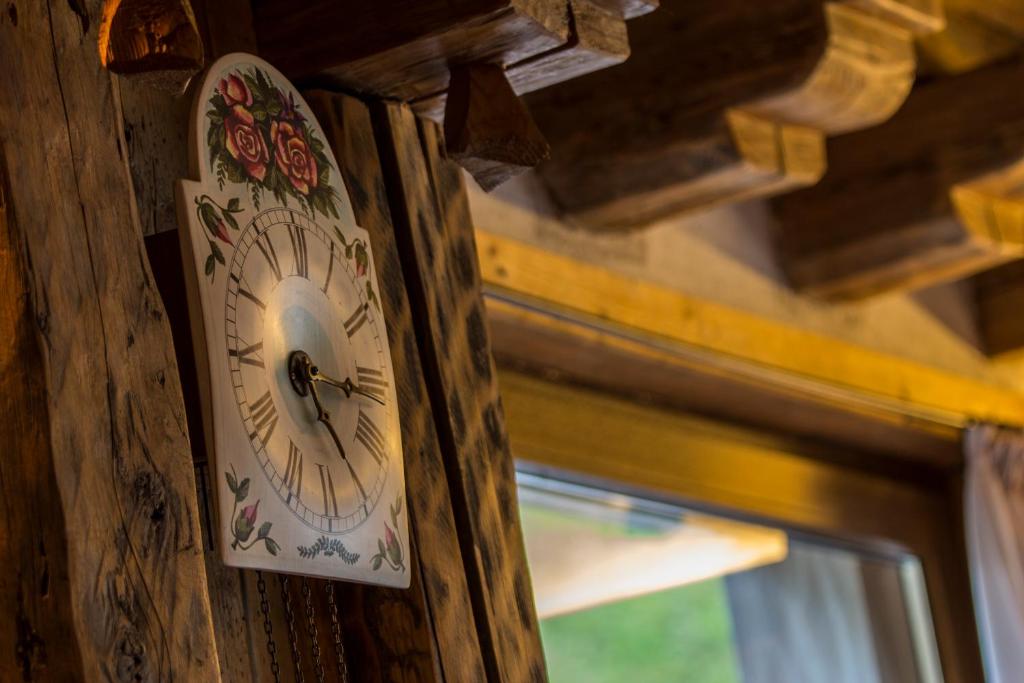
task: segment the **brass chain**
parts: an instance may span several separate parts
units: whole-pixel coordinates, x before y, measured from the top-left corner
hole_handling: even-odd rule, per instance
[[[326,581],[326,591],[328,604],[331,621],[331,628],[333,639],[334,648],[336,656],[337,672],[341,683],[348,683],[349,679],[344,646],[341,636],[341,631],[333,581]]]
[[[301,663],[301,658],[298,646],[298,642],[291,600],[288,588],[289,580],[286,575],[278,575],[280,584],[281,592],[285,610],[286,622],[293,661],[295,668],[295,680],[299,683],[304,683],[304,678]]]
[[[304,601],[306,619],[307,621],[307,632],[311,641],[311,648],[313,659],[314,669],[318,683],[324,683],[324,671],[321,656],[318,638],[318,630],[315,621],[315,615],[311,589],[308,581],[306,577],[302,577],[301,582],[301,589]]]
[[[267,651],[270,658],[270,664],[272,676],[275,683],[280,683],[280,669],[277,657],[277,652],[276,643],[273,637],[273,629],[270,614],[269,602],[267,596],[266,584],[261,571],[257,570],[257,585],[259,596],[260,608],[264,621],[263,626],[267,639]]]

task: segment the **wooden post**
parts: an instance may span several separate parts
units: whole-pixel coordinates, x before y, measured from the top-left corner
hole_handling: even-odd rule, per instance
[[[33,593],[16,594],[32,574],[4,584],[4,603],[25,606],[16,612],[23,649],[10,647],[0,660],[0,669],[62,679],[65,672],[87,680],[220,680],[204,571],[194,481],[179,380],[164,311],[147,265],[126,160],[119,105],[110,75],[101,64],[97,37],[103,11],[99,0],[72,3],[38,2],[13,4],[0,22],[0,145],[10,177],[5,199],[10,251],[25,288],[23,313],[13,322],[35,384],[7,388],[35,415],[36,427],[4,436],[3,452],[38,463],[34,476],[50,515],[39,519],[40,571]],[[0,291],[6,311],[18,310],[18,290]],[[51,577],[53,609],[39,610],[46,602],[46,576]],[[24,567],[25,558],[3,556],[5,567]],[[24,491],[4,509],[28,495]]]
[[[514,470],[486,327],[472,222],[460,168],[446,156],[439,128],[431,122],[417,119],[406,105],[380,104],[376,114],[382,158],[389,180],[391,211],[403,264],[431,406],[444,459],[475,621],[488,680],[514,682],[547,680],[519,520]]]

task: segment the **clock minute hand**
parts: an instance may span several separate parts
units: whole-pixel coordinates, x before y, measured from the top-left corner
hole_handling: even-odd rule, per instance
[[[367,496],[364,488],[359,478],[347,457],[345,450],[335,429],[328,413],[322,405],[315,383],[311,378],[306,378],[306,384],[317,411],[317,420],[325,425],[336,446],[343,461],[346,465],[351,475],[353,481],[358,490],[363,502],[364,511],[368,517],[369,513],[367,506]]]

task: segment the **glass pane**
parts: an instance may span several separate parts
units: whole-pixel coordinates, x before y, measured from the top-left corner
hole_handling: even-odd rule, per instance
[[[919,567],[914,559],[873,556],[819,542],[791,539],[781,530],[695,513],[680,507],[520,471],[519,476],[522,522],[550,679],[554,683],[674,682],[679,683],[934,683],[941,681]]]

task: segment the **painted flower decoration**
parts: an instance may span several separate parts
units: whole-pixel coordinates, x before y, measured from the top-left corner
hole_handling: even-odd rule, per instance
[[[224,121],[226,140],[226,147],[229,154],[243,166],[248,176],[262,182],[266,176],[269,153],[266,142],[253,114],[241,105],[234,105]]]
[[[254,530],[259,504],[259,499],[255,504],[243,508],[236,518],[234,528],[235,537],[237,541],[244,542],[248,540]]]
[[[401,513],[403,501],[402,496],[398,496],[394,504],[390,505],[391,526],[384,522],[384,538],[377,541],[378,551],[371,559],[371,566],[374,571],[378,570],[386,563],[393,571],[405,571],[404,554],[397,530],[398,526],[398,518]]]
[[[240,104],[246,107],[251,107],[253,103],[253,99],[252,94],[242,78],[235,74],[231,74],[220,81],[218,91],[227,105],[232,107],[236,105]]]
[[[289,121],[274,121],[271,126],[271,138],[274,144],[276,162],[293,187],[304,195],[308,195],[311,189],[317,187],[317,163],[300,129],[296,129]]]
[[[233,541],[231,545],[232,549],[246,551],[261,540],[269,553],[276,556],[280,550],[280,545],[269,535],[273,524],[268,521],[259,526],[255,539],[249,540],[255,530],[258,516],[259,499],[253,504],[245,506],[239,511],[238,507],[248,496],[250,484],[250,478],[244,478],[239,482],[232,466],[230,472],[226,473],[227,484],[234,497],[234,506],[232,514],[233,524],[232,529]]]
[[[221,189],[228,183],[245,185],[256,209],[260,209],[260,200],[267,191],[283,206],[292,198],[314,218],[318,212],[327,217],[339,218],[338,205],[340,197],[330,181],[333,169],[324,145],[301,111],[290,88],[280,88],[264,70],[253,67],[228,73],[219,82],[207,104],[209,162]]]

